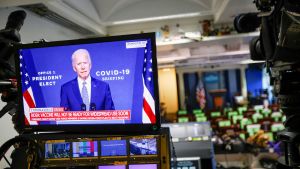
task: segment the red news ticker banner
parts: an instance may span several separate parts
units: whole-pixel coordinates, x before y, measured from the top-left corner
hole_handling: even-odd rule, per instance
[[[30,108],[30,121],[50,121],[71,120],[130,120],[131,117],[130,110],[109,110],[89,111],[66,111],[65,112],[63,108]]]

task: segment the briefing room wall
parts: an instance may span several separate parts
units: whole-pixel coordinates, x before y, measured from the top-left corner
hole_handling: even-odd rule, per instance
[[[159,91],[159,95],[160,103],[164,103],[165,104],[166,112],[169,113],[176,113],[178,110],[178,99],[177,86],[176,73],[175,68],[163,68],[158,70],[158,75]]]

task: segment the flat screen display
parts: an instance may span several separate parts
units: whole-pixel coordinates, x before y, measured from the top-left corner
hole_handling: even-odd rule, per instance
[[[129,165],[129,169],[157,169],[157,164],[131,164],[133,165]]]
[[[124,165],[115,165],[111,166],[98,166],[98,169],[126,169],[126,166]]]
[[[127,149],[126,140],[104,140],[106,141],[101,141],[101,156],[127,156]]]
[[[200,158],[198,157],[183,157],[185,158],[180,158],[176,159],[176,163],[173,162],[175,161],[171,161],[171,167],[172,165],[171,169],[199,169],[201,168],[200,165],[201,167],[200,163],[201,165]]]
[[[80,142],[72,142],[73,156],[73,158],[90,157],[97,157],[98,155],[98,145],[97,141],[82,141]]]
[[[156,138],[140,138],[142,139],[136,138],[138,139],[130,139],[130,155],[156,155],[157,153],[157,142]]]
[[[70,158],[70,150],[71,144],[68,142],[59,142],[55,141],[51,142],[52,141],[45,143],[45,159],[61,159]]]
[[[20,116],[23,127],[28,130],[63,130],[74,125],[78,129],[85,129],[81,127],[93,125],[102,127],[112,125],[106,128],[120,128],[120,126],[141,125],[132,129],[140,129],[144,126],[154,126],[159,127],[159,123],[157,80],[156,50],[154,33],[147,34],[128,35],[120,36],[68,41],[21,45],[18,47],[19,57],[16,58],[19,84],[20,98],[22,114]],[[105,130],[96,130],[100,132]]]

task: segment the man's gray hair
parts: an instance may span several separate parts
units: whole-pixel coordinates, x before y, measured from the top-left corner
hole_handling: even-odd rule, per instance
[[[88,58],[89,63],[91,64],[91,60],[90,55],[88,51],[89,50],[83,49],[77,49],[77,50],[73,52],[71,59],[72,63],[72,66],[74,66],[74,59],[76,55],[79,55],[86,54],[86,55]]]

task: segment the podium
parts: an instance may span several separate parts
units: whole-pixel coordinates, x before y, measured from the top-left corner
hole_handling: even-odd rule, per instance
[[[224,104],[224,97],[226,94],[227,90],[225,89],[217,89],[215,90],[210,90],[209,93],[212,97],[213,99],[213,106],[215,109],[222,108]]]

